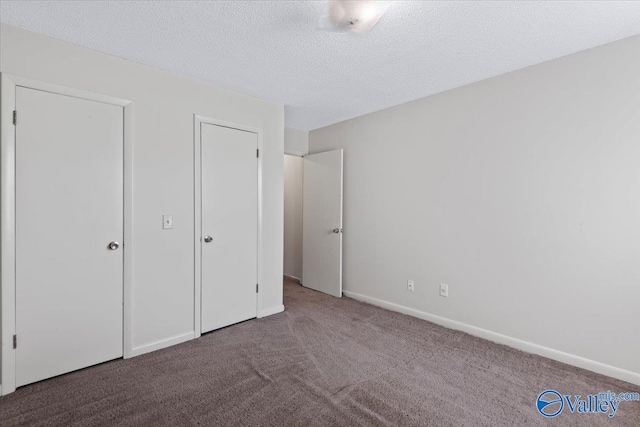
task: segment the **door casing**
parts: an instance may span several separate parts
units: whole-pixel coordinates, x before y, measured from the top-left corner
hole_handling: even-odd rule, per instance
[[[263,160],[263,133],[262,129],[222,120],[194,114],[194,121],[194,240],[194,290],[194,335],[196,339],[201,336],[201,325],[202,257],[201,242],[202,236],[201,217],[202,213],[201,162],[201,124],[207,124],[225,127],[255,133],[258,139],[258,148],[259,152],[257,169],[258,202],[257,257],[257,269],[258,289],[256,301],[257,307],[257,318],[263,317],[262,313],[263,255],[262,245],[263,239],[263,184],[262,180]]]
[[[132,294],[132,198],[133,170],[132,166],[133,130],[133,103],[128,100],[9,74],[3,72],[0,76],[0,232],[1,239],[0,250],[0,317],[2,321],[0,332],[1,347],[0,374],[1,394],[5,395],[15,391],[15,349],[13,349],[13,337],[16,333],[16,322],[15,231],[15,154],[16,140],[12,114],[16,108],[16,87],[23,87],[123,107],[123,141],[124,145],[123,172],[124,189],[123,240],[123,348],[124,358],[132,357],[132,326],[133,321]]]

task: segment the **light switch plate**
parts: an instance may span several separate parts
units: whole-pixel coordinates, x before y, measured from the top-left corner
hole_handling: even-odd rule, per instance
[[[448,285],[446,284],[440,284],[440,296],[444,297],[448,297]]]
[[[163,229],[172,229],[173,227],[173,219],[172,215],[164,215],[162,216],[163,222]]]

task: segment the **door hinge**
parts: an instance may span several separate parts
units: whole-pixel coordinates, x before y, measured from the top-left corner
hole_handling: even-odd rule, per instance
[[[13,349],[16,349],[17,347],[17,335],[13,335]]]
[[[17,123],[17,112],[15,109],[13,112],[13,124],[16,125]]]
[[[260,292],[259,291],[259,284],[256,284],[256,293]]]
[[[259,149],[257,149],[257,158],[259,158]]]

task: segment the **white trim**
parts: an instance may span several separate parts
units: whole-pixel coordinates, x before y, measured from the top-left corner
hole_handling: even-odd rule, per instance
[[[123,244],[124,255],[123,276],[123,316],[123,358],[128,358],[132,357],[133,347],[134,314],[133,301],[133,271],[134,267],[133,258],[134,239],[133,238],[133,190],[134,186],[133,175],[133,143],[134,139],[133,124],[133,102],[124,106],[124,187],[123,191],[124,201],[124,220],[123,225],[124,229]]]
[[[16,88],[15,84],[4,72],[0,77],[0,105],[0,126],[1,130],[0,139],[0,234],[1,238],[0,249],[0,262],[1,282],[0,286],[1,316],[1,325],[2,353],[0,359],[1,366],[0,373],[0,381],[3,386],[3,395],[15,391],[15,351],[12,347],[12,337],[15,332],[15,130],[12,113],[15,108],[15,96]]]
[[[201,283],[202,279],[201,262],[201,204],[201,173],[200,169],[201,163],[201,123],[197,115],[194,115],[194,139],[193,143],[194,161],[194,258],[194,337],[197,338],[201,336]]]
[[[283,312],[285,309],[284,305],[280,305],[278,306],[277,306],[265,309],[260,312],[258,318],[261,318]]]
[[[15,391],[15,351],[12,344],[12,336],[16,333],[15,316],[15,128],[13,124],[13,113],[16,103],[15,95],[17,87],[24,87],[123,107],[123,127],[124,161],[123,225],[124,229],[123,260],[123,357],[131,357],[132,303],[132,249],[132,178],[133,174],[132,163],[133,131],[132,132],[133,110],[131,101],[106,95],[49,83],[19,76],[2,73],[0,77],[0,126],[2,130],[0,137],[0,167],[1,171],[0,182],[0,233],[2,238],[0,249],[0,267],[1,273],[0,298],[2,306],[0,312],[2,328],[1,333],[2,346],[0,362],[1,366],[0,373],[3,395]]]
[[[344,149],[339,149],[340,153],[340,162],[341,160],[340,171],[341,174],[340,179],[340,229],[339,237],[340,241],[339,260],[339,266],[340,284],[339,297],[342,297],[344,288],[343,284],[344,280],[343,275],[343,257],[344,249],[343,251],[344,241],[343,235],[344,221],[344,212],[343,214],[344,206]]]
[[[604,375],[640,386],[640,374],[568,353],[505,335],[478,327],[397,304],[361,294],[344,290],[344,296],[390,310],[415,317],[452,329],[459,330],[484,339],[501,344],[526,352],[531,353]]]
[[[164,339],[148,344],[138,347],[132,349],[129,357],[133,357],[137,356],[158,350],[182,343],[191,340],[195,338],[194,332],[189,332],[187,333],[178,335],[170,338]]]
[[[202,206],[201,189],[201,124],[208,124],[241,130],[257,134],[257,147],[260,154],[257,160],[258,212],[257,265],[257,282],[260,286],[256,296],[256,317],[261,317],[262,306],[263,268],[263,177],[263,133],[262,129],[231,122],[194,114],[194,139],[193,143],[194,153],[194,338],[201,337],[201,294],[202,290],[201,249],[202,224],[201,219]]]
[[[291,275],[283,274],[284,278],[289,280],[294,281],[300,284],[301,284],[301,279],[297,277]]]

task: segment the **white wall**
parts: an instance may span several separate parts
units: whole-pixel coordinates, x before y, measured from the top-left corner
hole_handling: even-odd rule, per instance
[[[303,236],[302,219],[303,187],[303,166],[304,162],[302,157],[286,155],[284,157],[284,274],[299,279],[302,277],[302,240]]]
[[[134,290],[133,341],[134,351],[140,352],[187,338],[194,332],[194,225],[193,113],[259,128],[263,130],[263,244],[263,281],[260,286],[264,312],[274,312],[282,308],[283,222],[283,165],[284,115],[283,108],[257,99],[166,73],[3,24],[0,28],[0,71],[131,100],[134,108],[133,177],[134,194],[133,209],[133,284]],[[174,226],[173,230],[161,230],[162,213],[173,214]]]
[[[309,132],[288,127],[285,127],[284,132],[284,153],[297,156],[303,156],[308,154],[309,144]]]
[[[640,35],[610,44],[310,132],[310,153],[345,148],[344,255],[344,284],[347,294],[415,314],[640,384]],[[449,284],[449,298],[438,296],[439,283]],[[416,280],[416,292],[407,292],[407,279]]]

